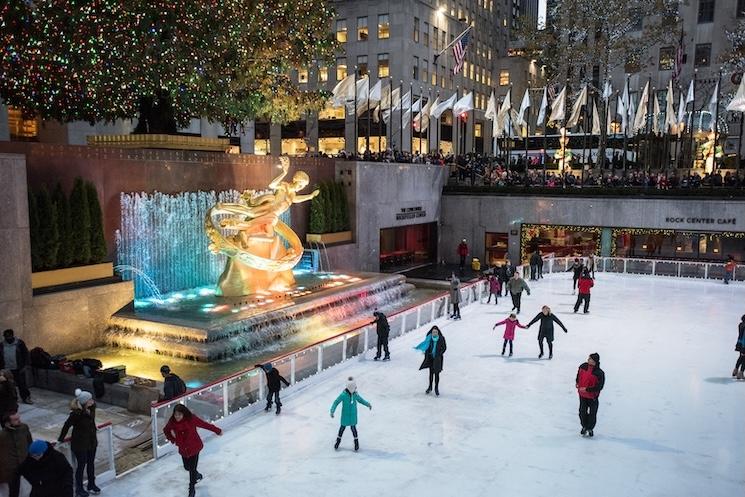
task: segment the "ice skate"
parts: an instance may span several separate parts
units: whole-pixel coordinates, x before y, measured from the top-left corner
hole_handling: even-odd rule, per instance
[[[438,387],[435,387],[435,392],[436,396],[439,396],[440,395]]]
[[[201,482],[199,481],[203,480],[203,475],[201,473],[197,472],[196,479],[196,483]]]
[[[334,445],[334,449],[337,450],[338,450],[341,440],[340,436],[339,438],[338,436]]]
[[[272,404],[267,404],[264,410],[265,412],[269,412],[271,410]]]
[[[390,355],[386,355],[383,359],[383,361],[390,361]]]
[[[432,390],[432,389],[431,385],[425,392],[426,394],[430,394]]]
[[[279,415],[281,412],[281,406],[278,405],[276,409],[276,415]]]
[[[552,359],[553,355],[551,352],[548,357],[549,360]]]
[[[89,484],[87,487],[87,491],[91,494],[97,495],[101,493],[101,489],[94,484]]]
[[[544,353],[543,355],[543,352],[541,352],[538,357],[539,359],[543,357]]]
[[[738,368],[735,368],[732,373],[732,377],[735,378],[737,377],[738,373]]]
[[[357,451],[359,450],[359,442],[357,438],[355,438],[354,441],[354,450]]]
[[[372,359],[375,361],[378,361],[380,358],[380,356],[376,356]]]
[[[587,431],[586,430],[585,428],[582,428],[580,433],[583,437],[585,435]]]
[[[595,436],[594,435],[593,430],[589,430],[588,432],[588,436],[591,437]]]
[[[743,371],[740,371],[737,376],[737,379],[740,380],[745,380],[745,375]]]
[[[513,354],[511,351],[508,356],[511,357],[513,356]]]

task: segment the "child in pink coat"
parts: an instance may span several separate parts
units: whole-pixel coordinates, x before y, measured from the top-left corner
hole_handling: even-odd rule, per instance
[[[509,356],[513,356],[513,342],[515,335],[515,328],[519,327],[524,329],[528,328],[521,324],[514,313],[511,313],[508,318],[495,324],[493,328],[494,330],[498,326],[504,324],[505,326],[505,331],[503,336],[504,342],[501,355],[505,354],[507,344],[509,343]]]

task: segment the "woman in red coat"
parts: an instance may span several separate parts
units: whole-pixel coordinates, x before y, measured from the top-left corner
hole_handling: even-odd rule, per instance
[[[210,430],[218,435],[222,435],[222,430],[218,427],[203,420],[194,414],[183,404],[177,404],[171,417],[164,428],[164,434],[169,441],[177,446],[183,461],[184,469],[188,471],[190,476],[189,489],[189,497],[195,497],[195,484],[204,477],[197,470],[199,452],[203,449],[203,444],[196,428],[200,428]]]

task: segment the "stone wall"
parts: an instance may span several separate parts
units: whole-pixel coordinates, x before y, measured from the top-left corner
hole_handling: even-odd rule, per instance
[[[104,343],[103,333],[111,315],[134,299],[134,287],[131,281],[123,282],[52,293],[34,296],[29,306],[24,309],[24,330],[23,337],[29,347],[41,346],[51,354],[71,353],[96,347]]]
[[[509,251],[512,261],[518,260],[520,249],[520,231],[522,223],[589,226],[615,228],[646,228],[709,232],[745,232],[745,200],[720,200],[673,198],[548,197],[511,195],[467,195],[449,194],[442,197],[442,217],[439,252],[449,262],[457,262],[456,247],[462,238],[467,238],[471,251],[471,256],[484,260],[485,232],[496,232],[509,233]]]
[[[379,272],[380,230],[384,228],[421,224],[439,221],[441,204],[442,189],[447,180],[448,170],[442,166],[418,164],[395,164],[364,162],[336,161],[337,180],[345,184],[351,211],[352,228],[355,238],[358,271]],[[397,214],[408,208],[421,208],[421,217],[397,219]]]
[[[121,192],[173,193],[193,191],[264,189],[277,173],[278,157],[185,151],[101,148],[95,147],[13,142],[0,142],[0,152],[20,153],[26,156],[28,183],[33,189],[45,183],[52,189],[58,180],[68,192],[71,188],[75,178],[79,176],[96,184],[104,214],[104,227],[110,258],[114,250],[114,233],[120,226],[120,196]],[[311,158],[291,158],[290,177],[298,169],[308,173],[313,184],[334,178],[334,160]],[[309,202],[292,206],[293,227],[303,240],[307,229]]]
[[[31,280],[31,268],[26,170],[25,158],[21,155],[0,154],[0,329],[13,328],[20,334],[23,327],[23,307],[30,302],[32,297]]]

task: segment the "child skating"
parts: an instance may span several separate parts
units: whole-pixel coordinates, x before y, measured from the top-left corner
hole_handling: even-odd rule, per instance
[[[353,377],[349,377],[346,388],[337,398],[332,405],[330,411],[330,415],[333,419],[337,406],[341,403],[342,407],[341,424],[335,444],[333,449],[338,450],[343,434],[348,425],[351,429],[354,439],[354,450],[359,451],[358,433],[356,428],[357,422],[357,403],[367,406],[371,410],[373,406],[363,398],[357,392],[356,384]]]
[[[527,327],[521,324],[514,313],[511,313],[508,318],[496,323],[493,327],[493,329],[503,324],[505,325],[505,331],[503,336],[504,340],[501,356],[504,356],[508,343],[509,345],[509,357],[513,356],[513,342],[515,335],[515,328],[519,327],[527,330]]]
[[[272,407],[272,400],[276,405],[276,413],[278,416],[281,412],[281,408],[282,404],[280,400],[280,395],[281,383],[284,383],[288,388],[290,384],[270,362],[262,365],[256,365],[254,366],[263,370],[266,376],[267,386],[267,394],[265,412],[268,412]]]

